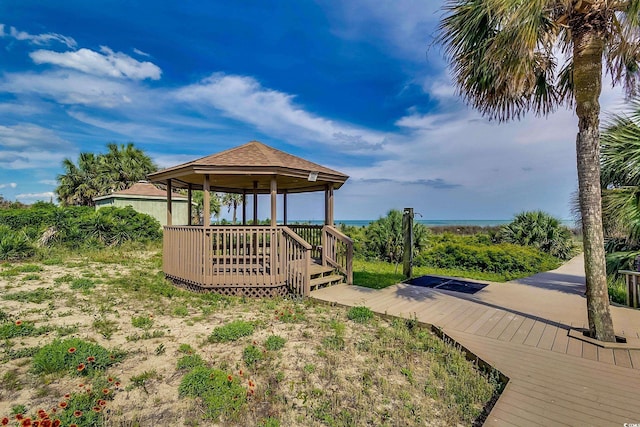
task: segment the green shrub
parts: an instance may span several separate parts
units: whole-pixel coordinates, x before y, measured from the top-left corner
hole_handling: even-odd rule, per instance
[[[14,322],[7,322],[0,325],[0,339],[9,339],[18,337],[33,336],[38,336],[50,331],[52,329],[47,326],[36,328],[32,322],[27,322],[18,321]]]
[[[248,345],[250,346],[245,347],[243,351],[243,360],[246,366],[250,368],[254,367],[258,363],[264,359],[264,355],[262,351],[257,347],[253,345]]]
[[[626,304],[627,293],[627,289],[624,277],[617,276],[611,275],[607,277],[608,293],[611,301],[615,303],[622,304]]]
[[[358,323],[366,323],[373,318],[374,314],[372,310],[367,307],[363,306],[356,306],[358,307],[353,307],[347,312],[347,316],[349,319]]]
[[[38,304],[54,299],[56,293],[52,289],[46,288],[38,288],[31,291],[20,291],[8,294],[3,295],[2,299],[8,300],[12,300],[16,301],[33,303]]]
[[[35,253],[35,249],[27,236],[23,231],[10,229],[7,225],[2,225],[0,228],[0,260],[4,261],[9,260],[18,260],[31,257]]]
[[[222,326],[214,328],[211,334],[208,338],[208,342],[226,342],[235,341],[242,337],[251,335],[254,331],[253,324],[247,321],[237,320]]]
[[[134,316],[131,320],[132,326],[143,329],[150,329],[153,325],[154,322],[152,318],[151,318],[147,315],[144,315],[136,317]]]
[[[511,223],[503,226],[500,230],[497,236],[502,242],[511,243],[526,246],[533,246],[551,255],[564,260],[569,259],[573,254],[574,250],[571,231],[567,227],[563,226],[559,220],[544,212],[540,211],[533,211],[519,213]]]
[[[51,343],[42,347],[34,356],[32,362],[32,372],[39,374],[41,373],[46,374],[58,372],[65,372],[74,373],[78,375],[87,375],[99,370],[103,370],[124,358],[124,354],[117,351],[110,351],[99,345],[82,340],[78,338],[70,338],[63,340],[56,339]]]
[[[71,281],[70,288],[76,290],[86,290],[91,289],[95,287],[95,283],[91,280],[87,278],[78,278]]]
[[[516,276],[522,273],[534,273],[556,269],[559,265],[559,260],[535,248],[505,243],[490,245],[469,244],[453,242],[443,242],[435,245],[418,256],[414,261],[417,266],[427,266],[439,268],[451,268],[463,270],[499,273],[507,276],[511,275]]]
[[[179,359],[177,363],[177,369],[188,369],[190,370],[196,367],[201,367],[206,365],[203,359],[197,354],[187,354]]]
[[[286,340],[283,338],[279,336],[275,335],[270,335],[265,342],[265,348],[270,351],[276,351],[281,349],[284,347]]]
[[[222,370],[200,366],[195,368],[184,376],[179,386],[179,396],[186,397],[198,398],[204,412],[206,418],[216,421],[221,417],[228,419],[233,419],[240,411],[246,402],[247,390],[240,385],[240,380],[236,377],[229,375]]]

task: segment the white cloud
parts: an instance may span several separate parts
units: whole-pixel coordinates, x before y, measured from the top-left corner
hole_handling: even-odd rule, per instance
[[[133,49],[133,50],[136,54],[147,57],[150,57],[151,55],[147,53],[136,48]]]
[[[52,192],[42,192],[40,193],[30,193],[18,194],[15,196],[17,200],[25,202],[26,201],[43,201],[56,200],[56,195]]]
[[[45,148],[69,149],[70,143],[57,135],[56,133],[48,129],[38,126],[30,124],[19,124],[14,126],[4,126],[0,125],[0,148],[4,149],[25,150],[32,150],[40,148]]]
[[[37,182],[39,183],[52,186],[57,186],[58,184],[59,183],[55,180],[50,180],[44,179],[46,180],[41,180]]]
[[[55,33],[46,33],[34,35],[28,33],[24,31],[19,31],[13,26],[9,28],[9,32],[5,32],[5,24],[0,24],[0,37],[10,37],[20,41],[27,41],[36,45],[47,45],[55,41],[63,44],[72,49],[76,47],[77,45],[76,41],[70,37]]]
[[[198,83],[187,86],[176,91],[175,97],[196,107],[201,106],[206,111],[206,107],[213,107],[222,112],[224,115],[255,126],[263,132],[285,138],[294,144],[304,141],[313,141],[335,146],[346,151],[364,151],[380,148],[385,140],[385,134],[341,123],[315,115],[295,104],[293,95],[262,87],[259,82],[250,77],[216,73]]]
[[[0,189],[7,188],[15,188],[17,187],[17,183],[13,182],[5,184],[0,184]]]
[[[53,99],[60,103],[71,105],[76,104],[111,108],[128,104],[132,102],[132,92],[138,90],[131,82],[108,79],[98,77],[76,72],[53,71],[41,73],[17,73],[5,74],[0,82],[0,91],[16,94],[34,94],[46,98]]]
[[[141,62],[121,52],[115,52],[106,46],[102,46],[99,52],[84,48],[75,51],[59,52],[47,50],[39,50],[29,53],[31,59],[37,64],[50,64],[81,71],[88,74],[118,78],[126,78],[136,80],[150,79],[155,80],[160,79],[161,71],[159,67],[152,63],[147,61]]]

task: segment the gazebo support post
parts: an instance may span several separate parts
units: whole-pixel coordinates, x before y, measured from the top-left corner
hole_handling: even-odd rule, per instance
[[[167,227],[172,225],[172,181],[173,180],[169,179],[167,181],[167,185],[166,189],[167,193],[167,218],[166,223]]]
[[[245,226],[246,226],[247,209],[246,208],[247,194],[246,190],[243,190],[242,197],[242,225]]]
[[[254,180],[253,185],[253,225],[256,226],[258,225],[258,191],[257,193],[258,186],[258,182]]]
[[[211,214],[210,209],[210,175],[206,173],[204,177],[203,188],[203,227],[207,227],[210,226],[210,218]]]
[[[188,186],[187,194],[188,204],[188,224],[189,226],[193,225],[192,216],[192,184],[189,183]]]
[[[334,193],[333,184],[330,184],[329,187],[328,193],[329,197],[328,202],[329,200],[329,218],[328,225],[333,226],[334,226]]]
[[[286,227],[288,218],[287,217],[287,207],[288,209],[287,202],[287,190],[283,190],[283,223]]]
[[[277,224],[277,181],[275,176],[272,176],[270,184],[271,206],[271,226],[276,228]]]

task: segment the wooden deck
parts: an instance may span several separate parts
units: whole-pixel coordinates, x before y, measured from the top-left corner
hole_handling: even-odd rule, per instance
[[[507,386],[485,422],[487,426],[589,425],[600,426],[640,423],[640,405],[637,400],[640,389],[640,350],[630,348],[640,348],[640,311],[621,307],[611,307],[617,334],[626,336],[629,344],[626,348],[603,348],[568,335],[569,329],[584,327],[587,321],[584,294],[584,263],[579,256],[557,270],[506,284],[491,284],[474,295],[470,295],[400,284],[381,290],[342,285],[313,291],[311,297],[319,300],[347,305],[364,305],[379,313],[408,317],[442,328],[445,333],[509,378]]]

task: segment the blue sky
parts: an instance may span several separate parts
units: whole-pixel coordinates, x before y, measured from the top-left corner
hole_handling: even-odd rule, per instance
[[[531,116],[505,124],[490,122],[465,105],[456,94],[440,49],[431,46],[441,14],[441,1],[396,0],[203,2],[199,1],[80,1],[4,0],[0,5],[0,192],[7,199],[27,202],[51,199],[64,157],[76,160],[80,151],[103,152],[108,142],[133,142],[148,153],[160,167],[167,167],[256,140],[346,173],[352,178],[336,194],[336,219],[375,219],[392,208],[413,207],[427,219],[506,219],[523,210],[541,209],[562,218],[570,217],[570,195],[576,189],[575,144],[577,120],[571,111],[560,110],[548,119]],[[322,195],[290,197],[289,218],[320,219],[322,213]],[[620,108],[623,98],[620,90],[605,86],[601,101],[604,111]]]

